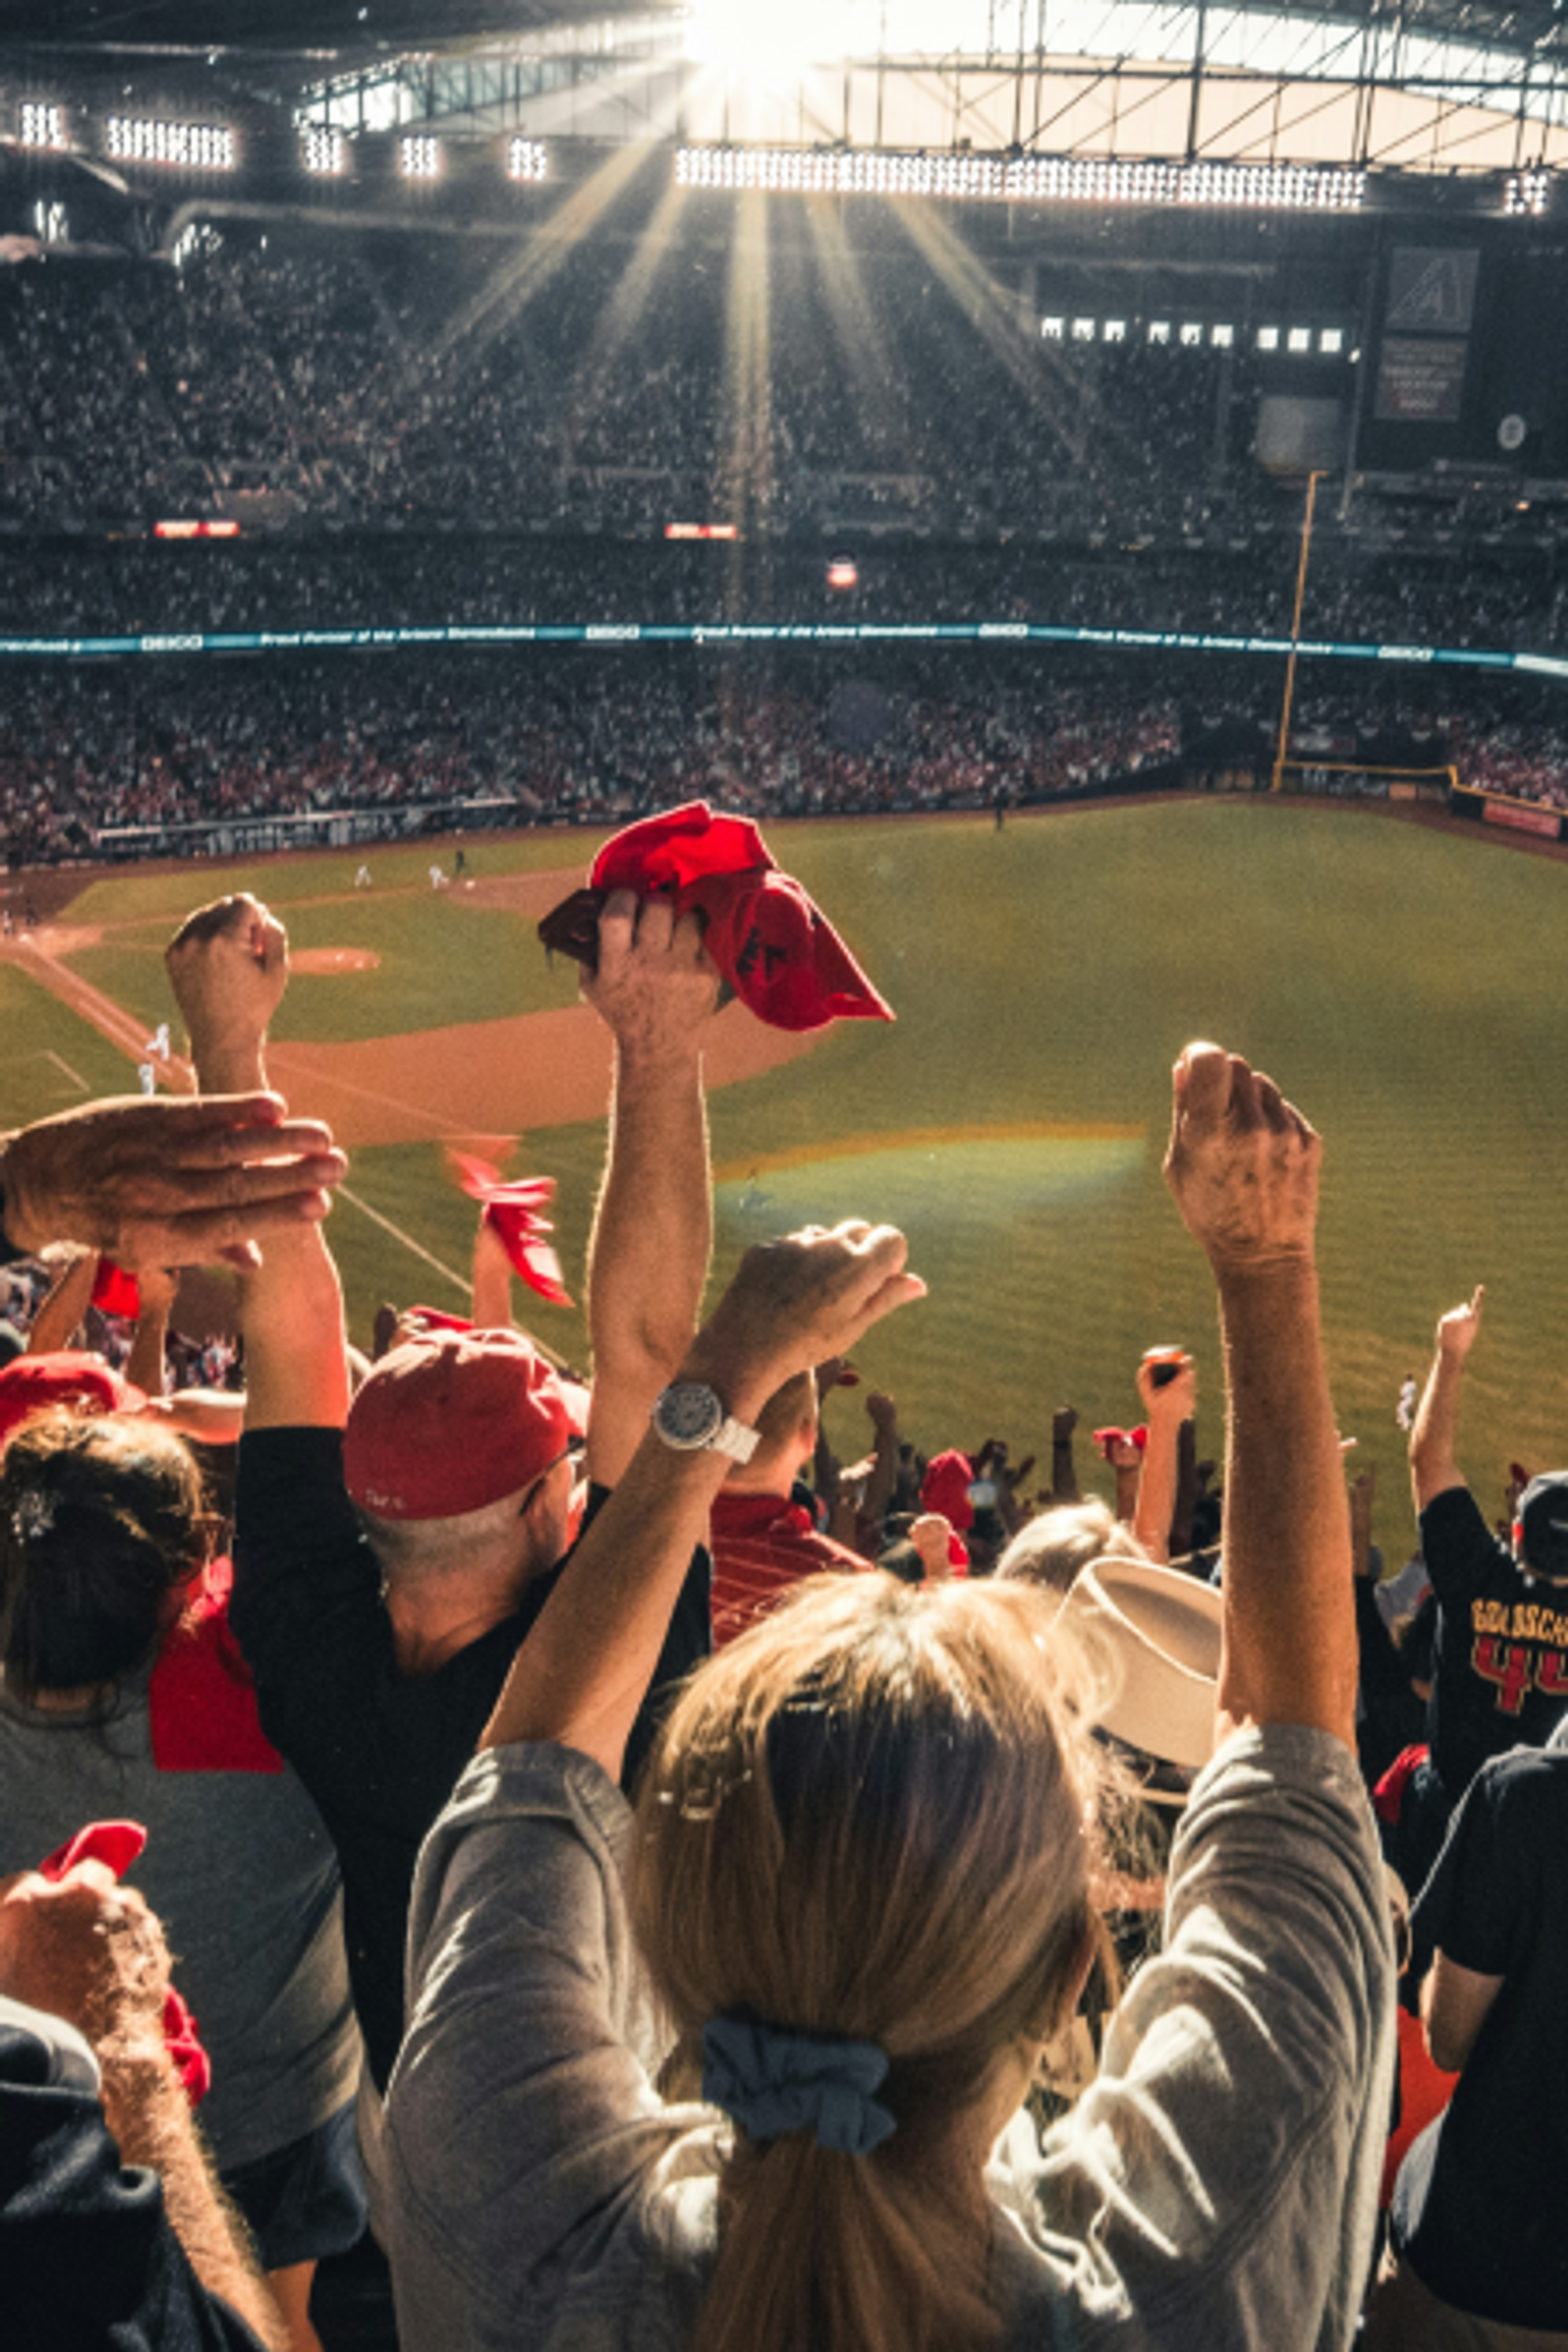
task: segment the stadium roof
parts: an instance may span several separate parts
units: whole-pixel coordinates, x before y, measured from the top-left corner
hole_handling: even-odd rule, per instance
[[[224,0],[220,11],[208,0],[6,0],[0,51],[19,46],[90,50],[136,50],[238,59],[337,54],[347,68],[410,50],[426,52],[485,38],[515,38],[538,28],[625,13],[632,0]],[[635,0],[636,14],[647,15],[664,0]]]
[[[394,53],[438,51],[481,40],[509,40],[544,29],[624,15],[682,14],[681,0],[225,0],[220,13],[207,0],[7,0],[0,48],[145,50],[258,59],[335,52],[348,67]],[[1372,28],[1386,37],[1406,34],[1473,41],[1517,57],[1568,51],[1562,0],[1314,0],[1311,6],[1246,7],[1233,0],[1224,13],[1333,21]],[[978,13],[956,0],[950,50],[973,48],[965,20]],[[1105,0],[1106,49],[1115,49],[1116,0]],[[996,23],[994,37],[1000,52],[1016,45]]]
[[[5,0],[0,28],[0,97],[17,102],[73,75],[82,94],[132,74],[144,104],[209,74],[214,93],[355,131],[445,119],[440,128],[619,141],[662,135],[699,141],[1157,157],[1350,165],[1437,174],[1568,168],[1568,0]]]

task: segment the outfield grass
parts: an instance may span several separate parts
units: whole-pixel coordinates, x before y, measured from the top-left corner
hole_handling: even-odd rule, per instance
[[[1186,1037],[1213,1035],[1268,1068],[1325,1132],[1324,1290],[1340,1420],[1383,1473],[1382,1533],[1394,1552],[1410,1533],[1394,1401],[1404,1372],[1424,1370],[1436,1314],[1485,1279],[1489,1324],[1471,1364],[1460,1455],[1490,1509],[1510,1455],[1539,1468],[1566,1458],[1557,1366],[1567,1269],[1562,1228],[1568,1119],[1560,1042],[1568,986],[1568,868],[1353,808],[1188,802],[989,819],[777,826],[773,846],[838,923],[901,1016],[896,1026],[844,1023],[808,1056],[712,1099],[719,1274],[769,1224],[856,1211],[900,1216],[933,1296],[863,1345],[863,1369],[896,1392],[921,1443],[976,1445],[992,1429],[1044,1453],[1052,1406],[1071,1397],[1087,1424],[1137,1418],[1132,1368],[1151,1342],[1184,1340],[1200,1353],[1201,1449],[1219,1449],[1219,1373],[1209,1288],[1159,1182],[1170,1062]],[[169,1012],[154,950],[192,897],[245,884],[286,907],[300,945],[375,945],[377,972],[296,984],[286,1033],[353,1038],[564,1001],[524,923],[428,893],[388,899],[398,858],[416,882],[431,851],[373,856],[376,892],[354,899],[353,858],[100,882],[70,909],[69,921],[138,918],[148,929],[74,959],[86,976],[154,1021]],[[467,1205],[444,1185],[434,1146],[359,1152],[351,1186],[452,1269],[464,1268],[471,1230]],[[382,1295],[455,1304],[456,1290],[345,1203],[331,1224],[359,1331]],[[577,1287],[603,1131],[580,1127],[535,1132],[517,1165],[558,1176],[562,1254]],[[124,1084],[124,1063],[51,1004],[36,1033],[96,1086]],[[580,837],[484,844],[469,855],[476,871],[580,863],[594,846]],[[570,1353],[583,1348],[576,1317],[542,1307],[540,1331]],[[35,1114],[21,1061],[3,1079],[5,1119]],[[844,1395],[831,1407],[846,1450],[864,1441],[858,1401]],[[1072,1131],[976,1141],[974,1131],[1023,1124]]]

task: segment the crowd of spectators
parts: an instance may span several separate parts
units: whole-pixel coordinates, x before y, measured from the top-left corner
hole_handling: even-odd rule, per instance
[[[828,584],[833,541],[810,546],[577,540],[556,536],[361,534],[195,543],[0,541],[0,634],[30,637],[122,636],[456,625],[988,622],[1288,637],[1294,617],[1296,543],[1238,549],[942,545],[847,542],[858,579],[848,591]],[[1549,651],[1564,644],[1564,586],[1539,552],[1512,562],[1472,552],[1457,578],[1455,557],[1361,550],[1321,536],[1315,541],[1300,627],[1307,640]]]
[[[1318,1330],[1316,1135],[1265,1077],[1209,1044],[1178,1057],[1166,1179],[1214,1274],[1228,1385],[1225,1463],[1198,1460],[1194,1359],[1156,1345],[1133,1371],[1142,1424],[1096,1429],[1106,1494],[1091,1497],[1076,1411],[1054,1413],[1049,1470],[958,1426],[907,1441],[891,1394],[856,1398],[855,1343],[924,1295],[898,1231],[855,1222],[756,1247],[701,1325],[711,1223],[702,1047],[723,981],[763,1020],[886,1012],[815,907],[749,901],[727,823],[658,818],[618,835],[597,860],[581,985],[612,1039],[607,1162],[584,1283],[592,1380],[548,1354],[516,1318],[515,1281],[561,1296],[539,1194],[478,1169],[471,1320],[387,1304],[352,1347],[322,1217],[345,1158],[267,1092],[267,1036],[288,985],[283,928],[250,897],[198,909],[166,956],[198,1097],[91,1105],[0,1142],[7,1266],[0,1355],[0,1857],[22,1875],[0,1883],[0,2213],[9,2342],[256,2352],[648,2342],[824,2348],[1259,2341],[1405,2352],[1568,2332],[1568,2276],[1549,2163],[1562,2083],[1548,1854],[1568,1804],[1564,1473],[1516,1479],[1499,1538],[1455,1466],[1461,1396],[1485,1295],[1442,1315],[1429,1376],[1402,1391],[1422,1550],[1385,1576],[1367,1473],[1347,1486]]]
[[[9,411],[0,459],[0,515],[29,526],[122,526],[196,501],[251,500],[322,523],[488,526],[501,514],[543,529],[656,535],[678,515],[727,515],[754,535],[864,525],[938,533],[1196,531],[1270,520],[1276,502],[1250,455],[1256,395],[1250,356],[1181,346],[1043,344],[1019,289],[951,273],[909,244],[851,254],[779,242],[761,268],[767,302],[734,295],[735,271],[757,264],[744,227],[731,245],[695,220],[672,232],[660,253],[604,230],[571,253],[500,257],[481,240],[354,239],[206,224],[182,247],[178,266],[17,268],[0,290],[0,355]]]
[[[1149,338],[1149,319],[1121,320],[1125,340],[1042,336],[1039,290],[1026,270],[894,235],[845,245],[805,225],[763,236],[740,215],[697,214],[646,234],[612,221],[564,253],[545,238],[517,252],[475,239],[205,222],[186,233],[176,264],[47,260],[9,268],[0,281],[0,525],[36,533],[145,530],[160,516],[220,514],[303,530],[506,531],[657,539],[670,520],[718,520],[784,545],[842,533],[959,542],[1236,548],[1297,535],[1300,482],[1271,477],[1256,459],[1264,362],[1233,320],[1233,343]],[[1552,554],[1555,510],[1455,480],[1451,497],[1388,501],[1364,485],[1351,503],[1352,540]],[[1348,363],[1317,359],[1312,391],[1349,406]],[[1336,500],[1325,498],[1322,532],[1337,535]]]
[[[702,797],[765,817],[1007,808],[1119,789],[1261,789],[1272,773],[1278,727],[1278,667],[1248,658],[1063,648],[950,647],[573,647],[307,654],[91,664],[17,663],[0,715],[0,835],[12,864],[257,847],[256,826],[275,825],[274,847],[539,823],[612,824],[660,806]],[[1317,775],[1310,787],[1383,793],[1400,770],[1442,790],[1451,767],[1459,787],[1562,807],[1568,753],[1549,682],[1303,661],[1298,669],[1290,748],[1295,765]]]

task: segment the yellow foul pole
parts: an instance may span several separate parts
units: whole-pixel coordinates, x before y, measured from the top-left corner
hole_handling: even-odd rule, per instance
[[[1322,471],[1312,470],[1307,476],[1307,491],[1300,545],[1290,646],[1284,691],[1279,737],[1270,789],[1277,794],[1282,788],[1283,771],[1288,757],[1289,735],[1305,582],[1309,557],[1316,489]]]

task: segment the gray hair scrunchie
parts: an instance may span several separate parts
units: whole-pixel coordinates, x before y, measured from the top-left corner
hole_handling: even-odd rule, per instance
[[[710,2021],[703,2034],[703,2097],[735,2119],[753,2139],[763,2140],[810,2128],[818,2147],[858,2156],[871,2152],[896,2131],[895,2117],[872,2096],[886,2077],[890,2061],[878,2042],[824,2038],[733,2018],[721,2017]]]

